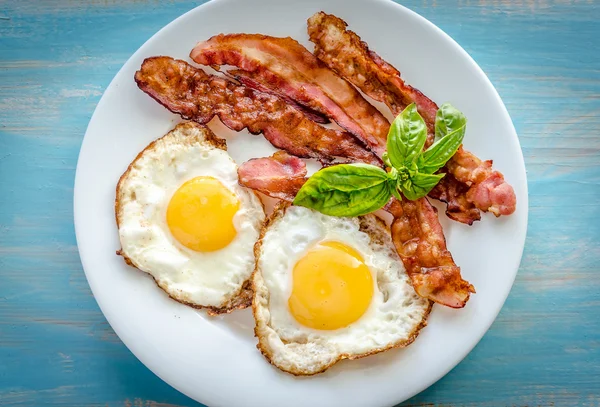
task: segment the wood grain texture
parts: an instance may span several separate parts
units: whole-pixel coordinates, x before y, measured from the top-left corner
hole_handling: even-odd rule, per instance
[[[111,329],[93,299],[80,264],[74,236],[72,206],[74,172],[80,144],[91,115],[104,89],[127,58],[149,37],[174,18],[202,2],[193,1],[94,0],[0,1],[0,406],[109,406],[164,407],[199,405],[163,383],[130,354]],[[457,40],[473,56],[494,83],[507,106],[519,134],[527,166],[530,192],[530,224],[523,261],[514,287],[498,319],[474,351],[442,381],[402,405],[486,407],[505,406],[600,406],[600,222],[597,217],[600,206],[600,3],[590,0],[461,0],[457,1],[407,0],[402,3],[431,20]]]

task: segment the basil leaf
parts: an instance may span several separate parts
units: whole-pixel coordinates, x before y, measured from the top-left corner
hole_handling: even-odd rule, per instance
[[[454,131],[438,140],[425,151],[419,158],[418,163],[419,171],[428,174],[432,174],[445,165],[448,160],[454,155],[462,143],[465,133],[465,126]]]
[[[436,135],[442,136],[419,157],[418,162],[419,171],[423,173],[432,174],[445,165],[448,160],[454,155],[462,143],[466,130],[466,120],[465,116],[451,105],[446,102],[438,111],[436,115]]]
[[[341,164],[323,168],[311,176],[307,182],[313,181],[314,182],[319,181],[319,185],[326,190],[334,189],[348,192],[368,188],[384,182],[389,178],[388,173],[380,167],[368,164],[360,163],[353,163],[351,164]]]
[[[393,166],[398,169],[413,162],[421,152],[425,143],[427,136],[427,128],[424,121],[417,111],[416,105],[412,103],[397,116],[390,127],[387,140],[387,157]]]
[[[443,178],[445,174],[429,174],[417,173],[408,180],[397,184],[398,186],[407,199],[414,200],[424,197],[437,185],[441,178]]]
[[[365,164],[341,164],[322,169],[311,176],[302,187],[293,201],[295,205],[307,207],[328,215],[351,217],[367,214],[383,207],[388,201],[392,193],[390,188],[388,174],[382,169],[376,166]]]
[[[391,186],[390,184],[391,191],[393,196],[400,201],[403,199],[402,196],[399,191],[393,183]]]
[[[466,126],[467,120],[463,113],[454,107],[449,103],[444,103],[438,110],[436,114],[435,125],[435,136],[436,140],[441,138],[457,130]]]

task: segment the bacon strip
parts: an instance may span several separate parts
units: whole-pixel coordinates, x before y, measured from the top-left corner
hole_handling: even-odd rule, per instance
[[[247,72],[240,70],[229,70],[223,73],[228,77],[231,77],[247,87],[264,93],[269,93],[278,96],[289,104],[296,108],[306,115],[311,120],[317,123],[324,124],[330,123],[330,120],[325,116],[305,106],[301,105],[294,100],[273,90],[269,87],[262,84],[259,80],[255,79]]]
[[[471,284],[462,279],[459,267],[455,264],[450,252],[447,250],[445,237],[437,215],[437,210],[424,198],[414,201],[405,200],[399,201],[393,198],[385,208],[394,218],[391,230],[394,243],[415,289],[419,295],[441,304],[455,308],[463,308],[471,295],[475,290]],[[292,202],[297,193],[306,180],[306,168],[303,161],[281,152],[277,152],[273,157],[254,159],[242,164],[238,169],[239,183],[243,186],[257,190],[270,196]]]
[[[228,128],[237,131],[247,128],[252,134],[263,133],[266,139],[277,148],[283,149],[298,157],[315,158],[325,162],[331,161],[333,157],[345,157],[378,165],[381,161],[371,152],[366,150],[351,134],[322,127],[310,120],[298,110],[290,106],[276,96],[255,91],[223,78],[208,74],[184,61],[166,57],[152,57],[145,60],[135,76],[138,87],[171,111],[186,118],[206,125],[216,114]]]
[[[415,102],[430,131],[426,147],[433,142],[435,117],[438,106],[418,90],[408,85],[401,79],[400,72],[369,49],[356,33],[346,29],[347,24],[337,17],[319,11],[308,20],[308,32],[311,40],[315,45],[315,55],[329,67],[358,87],[366,94],[378,101],[385,103],[396,116],[409,104]],[[447,215],[453,219],[470,224],[481,218],[478,210],[493,212],[496,216],[512,214],[516,208],[516,198],[513,188],[505,182],[501,173],[491,170],[491,162],[481,160],[461,147],[445,168],[454,177],[445,177],[441,180],[439,188],[434,189],[430,196],[448,202]],[[468,188],[460,187],[459,183],[465,184]]]
[[[445,177],[441,180],[445,182],[439,182],[428,195],[433,198],[441,201],[447,204],[445,213],[448,217],[456,221],[470,225],[475,221],[480,220],[481,216],[480,210],[470,201],[466,198],[469,187],[467,184],[460,182],[450,173],[446,173]]]
[[[299,190],[306,181],[307,170],[304,161],[283,151],[278,151],[273,156],[265,158],[258,158],[252,159],[242,164],[238,169],[239,184],[248,188],[254,189],[271,197],[292,202],[295,196]]]
[[[400,78],[400,72],[368,48],[367,44],[361,40],[359,36],[350,30],[346,30],[347,23],[338,17],[322,12],[318,12],[308,19],[308,32],[310,39],[315,45],[314,53],[318,59],[359,88],[366,94],[378,101],[385,103],[390,109],[394,115],[400,114],[410,103],[415,102],[419,112],[427,123],[434,123],[438,106],[418,90],[407,84]]]
[[[457,180],[465,184],[470,186],[466,194],[466,198],[469,202],[473,202],[479,210],[492,212],[497,217],[501,215],[510,215],[515,211],[516,205],[516,197],[513,188],[505,181],[503,176],[500,172],[492,170],[492,160],[483,161],[471,153],[462,149],[462,146],[455,155],[446,165],[448,172],[452,173]]]
[[[385,151],[389,123],[381,113],[367,101],[361,95],[353,86],[325,66],[312,54],[298,42],[290,38],[278,38],[256,34],[220,34],[197,44],[191,52],[190,56],[195,62],[209,66],[233,65],[247,72],[246,77],[262,87],[291,99],[330,118],[343,128],[347,130],[380,155]]]
[[[398,253],[402,260],[416,292],[421,296],[453,308],[463,308],[470,297],[470,293],[475,293],[475,288],[461,277],[460,269],[455,263],[450,252],[447,250],[445,238],[437,214],[437,210],[424,198],[414,201],[392,199],[385,209],[395,217],[391,229],[392,237]]]

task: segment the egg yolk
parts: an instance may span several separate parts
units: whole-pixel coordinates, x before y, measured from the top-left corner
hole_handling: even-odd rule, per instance
[[[309,250],[302,259],[297,262],[293,270],[293,283],[292,292],[288,302],[291,313],[298,322],[310,328],[325,330],[332,330],[344,327],[359,319],[366,311],[371,301],[374,289],[372,276],[361,255],[352,248],[338,242],[323,242]]]
[[[216,251],[225,247],[234,239],[237,233],[233,223],[233,218],[239,208],[239,199],[219,181],[212,177],[196,177],[184,183],[172,196],[167,209],[167,224],[173,236],[184,246],[195,251],[204,252]]]

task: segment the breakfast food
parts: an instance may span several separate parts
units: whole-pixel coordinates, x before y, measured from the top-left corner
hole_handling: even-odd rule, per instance
[[[312,375],[323,371],[342,359],[355,359],[412,343],[425,323],[432,305],[429,301],[418,296],[412,288],[385,226],[379,219],[372,215],[356,218],[331,217],[306,208],[281,204],[274,211],[268,220],[255,247],[257,261],[252,280],[254,291],[253,313],[256,320],[255,333],[259,340],[258,349],[279,369],[298,375]]]
[[[302,157],[317,157],[327,163],[338,156],[360,162],[377,163],[377,157],[346,133],[323,128],[308,119],[299,111],[275,96],[246,88],[225,79],[209,75],[185,62],[167,57],[153,57],[145,60],[135,77],[139,87],[169,109],[185,118],[205,123],[216,114],[230,127],[240,131],[247,124],[251,129],[261,129],[274,146],[282,148],[289,154]],[[402,212],[401,218],[406,219],[405,213],[411,213],[415,218],[413,222],[397,222],[396,236],[403,236],[395,241],[410,242],[409,248],[419,247],[419,251],[411,250],[411,255],[403,258],[411,262],[406,264],[407,269],[416,271],[423,277],[413,281],[419,284],[418,292],[428,293],[427,298],[451,307],[464,307],[474,289],[462,276],[446,246],[444,234],[435,210],[424,197],[419,203]],[[273,184],[273,165],[240,177],[244,186],[254,188],[275,198],[283,198],[281,191],[299,183],[281,178],[278,186],[255,188],[258,179],[267,180]],[[280,116],[285,109],[295,116],[304,117],[297,128],[291,128],[289,116]],[[401,201],[394,208],[398,208],[411,203]],[[305,123],[311,123],[309,128],[303,128]],[[441,271],[445,278],[438,278]],[[436,274],[427,270],[439,270]],[[310,132],[313,127],[319,131]],[[436,244],[430,244],[432,239]]]
[[[165,136],[153,142],[138,155],[120,179],[117,187],[115,209],[121,247],[120,253],[127,263],[151,275],[159,287],[175,300],[199,308],[206,308],[212,313],[228,312],[234,309],[247,307],[252,297],[248,282],[255,261],[252,248],[258,237],[264,217],[263,207],[256,195],[238,184],[237,166],[227,152],[225,141],[216,137],[207,127],[191,122],[178,125]]]

